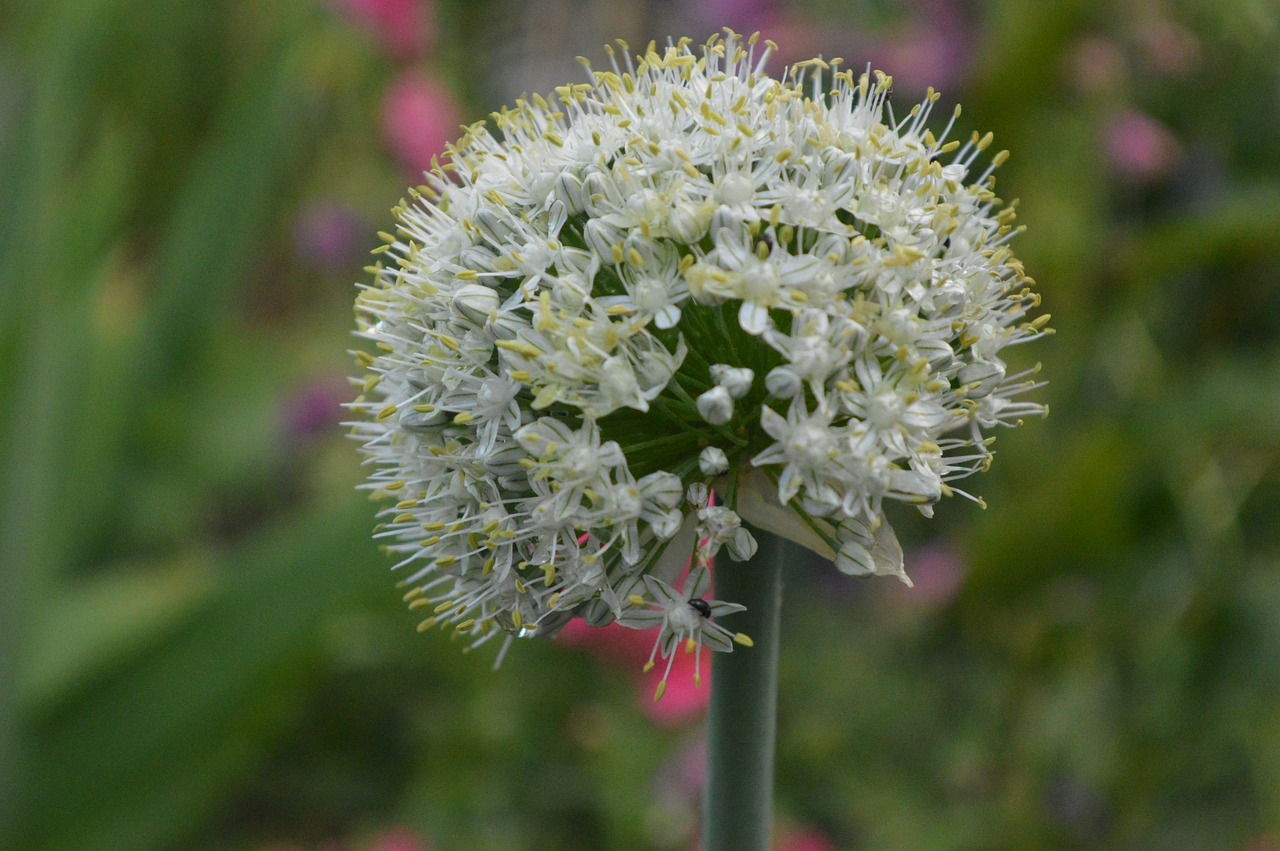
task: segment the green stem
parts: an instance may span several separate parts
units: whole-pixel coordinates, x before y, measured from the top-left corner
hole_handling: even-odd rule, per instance
[[[779,635],[783,564],[787,553],[784,540],[752,528],[760,547],[754,558],[743,564],[718,559],[715,577],[715,598],[745,604],[747,611],[725,616],[723,625],[732,631],[746,633],[754,643],[752,648],[740,647],[728,654],[716,654],[713,664],[708,733],[707,784],[704,802],[702,851],[768,851],[771,845]]]

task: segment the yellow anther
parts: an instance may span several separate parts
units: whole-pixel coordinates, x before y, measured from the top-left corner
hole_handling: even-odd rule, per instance
[[[531,344],[517,340],[500,340],[495,343],[496,347],[527,357],[535,358],[542,354],[540,350]]]
[[[754,646],[754,642],[750,637],[743,633],[735,633],[733,641],[741,646],[750,648]]]

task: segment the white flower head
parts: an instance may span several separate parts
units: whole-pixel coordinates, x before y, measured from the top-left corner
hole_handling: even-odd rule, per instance
[[[1022,396],[1039,385],[1032,372],[1009,374],[1001,352],[1049,333],[1029,278],[1009,248],[1015,214],[995,196],[993,172],[1004,152],[979,165],[991,135],[948,141],[954,120],[931,130],[935,92],[904,114],[888,108],[891,77],[844,71],[836,60],[799,63],[777,80],[763,73],[772,44],[730,34],[695,49],[688,39],[632,58],[610,52],[609,67],[546,98],[531,96],[469,128],[403,203],[358,299],[359,333],[374,349],[358,353],[361,395],[350,405],[371,471],[366,489],[388,502],[376,535],[396,561],[411,608],[429,610],[421,628],[447,626],[474,646],[496,637],[547,635],[577,616],[594,625],[663,626],[658,647],[666,659],[681,640],[728,651],[733,638],[713,621],[735,605],[702,601],[712,555],[749,558],[756,548],[749,526],[783,535],[833,559],[845,573],[906,576],[885,505],[904,502],[924,512],[991,461],[989,431],[1045,411]],[[692,557],[694,567],[681,594],[670,584]]]

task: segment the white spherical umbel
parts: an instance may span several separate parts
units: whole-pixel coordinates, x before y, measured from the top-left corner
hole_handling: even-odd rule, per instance
[[[995,196],[993,172],[1005,151],[980,164],[991,135],[948,141],[956,117],[931,130],[935,92],[903,114],[887,109],[891,77],[844,71],[836,60],[798,63],[777,80],[763,72],[772,44],[729,34],[693,50],[688,39],[634,58],[610,51],[609,67],[544,99],[535,95],[472,126],[394,212],[398,221],[358,298],[359,333],[373,348],[359,353],[361,396],[350,406],[371,472],[366,489],[388,503],[375,536],[395,558],[411,608],[428,610],[420,628],[448,626],[474,646],[498,636],[545,636],[577,616],[594,625],[661,626],[657,645],[665,659],[686,639],[724,652],[746,641],[713,622],[735,604],[704,600],[710,561],[720,550],[748,559],[757,546],[745,523],[790,538],[832,559],[843,573],[907,576],[884,506],[901,501],[925,511],[991,462],[988,431],[1045,411],[1020,396],[1038,386],[1033,370],[1009,374],[1000,352],[1049,333],[1030,280],[1009,248],[1015,213]],[[690,557],[694,567],[681,592],[672,588]]]

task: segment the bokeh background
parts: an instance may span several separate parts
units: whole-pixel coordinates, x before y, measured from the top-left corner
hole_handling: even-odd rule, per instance
[[[609,633],[519,644],[495,673],[490,652],[465,656],[442,635],[418,635],[369,536],[373,508],[355,494],[359,459],[339,425],[349,389],[353,286],[404,188],[458,128],[520,95],[581,77],[575,54],[601,59],[604,41],[759,30],[780,44],[780,62],[821,54],[888,70],[904,109],[931,84],[964,107],[963,132],[992,130],[1014,157],[999,173],[1001,195],[1022,198],[1018,247],[1059,333],[1025,355],[1045,361],[1051,417],[1000,437],[995,469],[975,484],[991,509],[955,500],[930,524],[901,515],[915,589],[839,576],[825,564],[794,565],[786,599],[778,767],[779,849],[1278,849],[1280,832],[1280,9],[1270,0],[798,0],[794,2],[607,0],[0,0],[0,800],[3,849],[691,849],[697,826],[704,691],[675,690],[655,706],[630,642]]]

